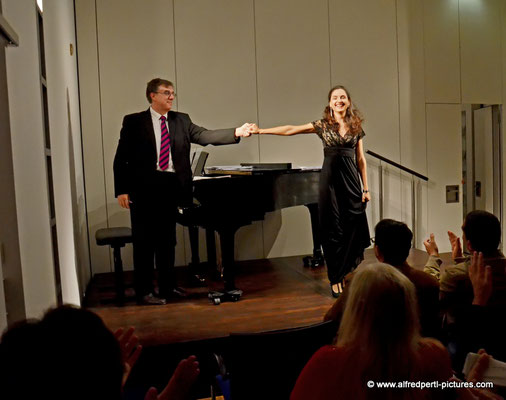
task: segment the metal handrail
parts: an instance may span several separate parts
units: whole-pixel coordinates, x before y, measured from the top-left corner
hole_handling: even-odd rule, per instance
[[[8,41],[8,45],[13,46],[18,46],[19,44],[19,38],[16,32],[15,31],[3,16],[0,12],[0,34]]]
[[[425,181],[429,181],[428,177],[425,176],[419,173],[401,165],[382,156],[376,153],[369,150],[367,150],[366,153],[378,159],[396,167],[417,177]]]
[[[380,220],[383,219],[383,167],[380,162],[382,161],[410,174],[411,174],[412,178],[411,183],[412,201],[412,205],[411,209],[412,213],[412,230],[413,236],[412,247],[415,247],[416,243],[417,234],[416,211],[416,191],[414,177],[416,177],[425,181],[429,181],[428,177],[401,165],[367,149],[366,153],[380,160],[379,171],[379,200]]]

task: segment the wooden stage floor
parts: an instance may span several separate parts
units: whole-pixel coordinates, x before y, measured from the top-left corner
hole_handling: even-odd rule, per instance
[[[207,298],[208,288],[193,288],[185,286],[183,277],[180,281],[189,294],[187,298],[174,300],[166,305],[160,306],[140,306],[135,304],[132,296],[123,308],[114,305],[113,274],[100,274],[94,278],[89,289],[85,305],[101,316],[108,327],[113,330],[119,327],[134,326],[141,343],[145,346],[152,346],[222,338],[233,332],[256,332],[304,326],[322,321],[323,316],[333,303],[325,267],[311,268],[303,267],[302,256],[262,260],[244,261],[236,263],[236,285],[244,291],[243,299],[235,303],[223,303],[216,307]],[[413,249],[408,260],[413,267],[422,268],[427,258],[425,251]],[[363,263],[377,262],[373,250],[367,249]],[[220,289],[220,282],[210,281],[209,285],[211,289]],[[187,268],[176,268],[178,275],[185,275]],[[132,273],[126,273],[126,281],[131,281]]]

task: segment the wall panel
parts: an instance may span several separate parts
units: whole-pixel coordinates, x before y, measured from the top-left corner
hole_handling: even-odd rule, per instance
[[[367,134],[364,143],[366,149],[370,149],[399,163],[400,158],[397,47],[396,24],[396,0],[380,0],[372,2],[367,0],[348,1],[344,0],[329,0],[330,10],[329,16],[330,26],[331,75],[332,84],[344,84],[350,91],[353,99],[365,116],[366,121],[364,129]]]
[[[51,138],[58,242],[63,302],[79,305],[86,283],[80,280],[89,268],[87,241],[85,226],[84,188],[82,158],[76,55],[70,52],[70,44],[75,48],[74,3],[62,2],[49,2],[44,9],[44,28],[48,91],[49,123]]]
[[[79,84],[82,125],[82,137],[88,219],[88,228],[90,236],[90,253],[93,273],[113,272],[112,253],[107,246],[97,246],[94,237],[97,230],[108,227],[107,200],[105,182],[105,171],[113,167],[104,163],[102,120],[102,113],[100,97],[100,86],[96,15],[95,2],[84,0],[75,0],[76,12],[76,31],[78,47]]]
[[[425,61],[425,98],[427,103],[460,103],[460,65],[459,42],[459,27],[458,0],[423,0]]]
[[[462,222],[462,187],[461,182],[462,178],[461,133],[461,105],[435,104],[427,104],[427,160],[429,181],[428,186],[428,233],[434,233],[437,241],[440,252],[446,252],[451,250],[447,235],[448,229],[460,235]],[[446,185],[459,185],[461,194],[458,203],[446,203]]]
[[[148,6],[145,1],[137,0],[125,2],[120,0],[97,0],[97,18],[100,95],[102,118],[102,134],[104,159],[105,186],[107,201],[106,205],[109,226],[130,226],[129,212],[120,208],[114,196],[113,173],[112,167],[122,122],[124,115],[145,110],[149,107],[145,94],[146,82],[155,77],[161,77],[174,81],[176,76],[175,71],[175,62],[173,8],[172,1],[160,0],[151,0]],[[176,264],[184,264],[184,254],[183,247],[179,246],[176,252]],[[125,252],[125,264],[129,269],[132,265],[130,245]],[[180,244],[184,242],[182,228],[177,229],[177,239]]]
[[[506,150],[506,2],[502,2],[502,7],[502,103],[502,128],[502,151],[503,169],[502,173],[503,181],[502,185],[503,191],[503,199],[506,198],[506,164],[505,160]],[[502,236],[502,242],[505,243],[506,233],[506,221],[503,220],[502,223],[503,227]],[[503,205],[503,212],[506,211],[504,204]],[[503,243],[503,251],[505,247]]]
[[[189,113],[195,123],[210,128],[220,128],[241,126],[244,122],[256,122],[256,103],[255,51],[253,3],[249,0],[232,1],[224,0],[210,2],[205,0],[175,1],[175,30],[178,106],[180,111]],[[258,161],[258,150],[257,137],[242,140],[239,145],[231,146],[209,147],[205,150],[210,153],[208,165],[228,164]]]
[[[39,58],[36,6],[34,0],[23,0],[16,2],[8,2],[4,4],[3,11],[5,16],[21,38],[19,47],[8,47],[6,51],[12,148],[16,188],[16,204],[18,220],[19,242],[23,275],[24,297],[26,316],[30,318],[39,318],[45,310],[56,303],[56,292],[54,276],[54,267],[51,240],[48,188],[46,168]],[[30,118],[25,117],[30,109]]]
[[[246,0],[235,1],[225,0],[210,2],[203,0],[175,1],[175,32],[178,105],[180,111],[188,113],[196,124],[212,128],[238,127],[245,122],[256,122],[257,115],[255,64],[254,10],[252,1]],[[243,138],[240,144],[214,147],[208,145],[205,150],[210,153],[207,165],[228,165],[243,162],[258,162],[258,137]],[[260,246],[251,246],[251,243],[261,243],[261,231],[253,225],[241,228],[238,234],[236,250],[238,259],[261,258],[263,255]],[[246,242],[239,239],[241,235],[253,236],[255,240]]]
[[[397,29],[399,72],[399,106],[400,128],[400,160],[401,164],[419,173],[426,175],[427,171],[426,156],[425,98],[423,22],[423,0],[397,0]],[[401,180],[401,208],[402,212],[401,219],[412,228],[412,181],[410,175],[403,173]],[[415,178],[415,200],[419,212],[425,192],[419,191],[419,180]],[[417,221],[417,230],[421,229],[427,222]],[[416,233],[417,238],[421,236],[421,231]],[[417,220],[421,218],[421,214],[417,216]]]
[[[501,10],[504,0],[486,0],[482,1],[468,0],[459,0],[460,29],[461,66],[462,94],[462,103],[477,104],[496,104],[501,102],[502,98],[501,82],[502,78],[501,31]]]
[[[259,123],[261,127],[291,124],[297,125],[320,119],[327,102],[327,94],[330,86],[329,42],[328,21],[327,15],[328,9],[327,0],[308,2],[301,0],[293,1],[285,0],[275,1],[261,0],[255,2],[256,41]],[[277,257],[296,254],[312,253],[311,229],[308,210],[304,207],[296,207],[265,215],[264,231],[265,257]],[[296,166],[321,166],[323,157],[321,140],[315,134],[302,134],[290,137],[272,136],[268,135],[260,137],[259,156],[261,162],[290,162]],[[312,29],[301,29],[310,23]]]

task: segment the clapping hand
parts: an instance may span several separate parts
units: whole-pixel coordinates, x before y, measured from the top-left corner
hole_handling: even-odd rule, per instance
[[[151,387],[146,394],[144,400],[182,400],[187,398],[193,384],[196,380],[200,372],[199,368],[199,364],[195,356],[191,356],[180,361],[169,382],[160,394],[158,394],[157,388]]]
[[[124,328],[117,329],[114,333],[115,338],[117,339],[120,346],[121,351],[124,364],[124,371],[122,383],[122,386],[124,386],[129,376],[132,369],[139,357],[142,350],[142,346],[138,344],[139,340],[137,336],[138,335],[134,335],[135,327],[131,327],[125,331]]]
[[[473,304],[478,305],[485,305],[490,297],[492,292],[492,271],[490,266],[485,266],[482,252],[478,254],[474,251],[468,271],[469,277],[473,287],[474,297]]]
[[[452,231],[448,231],[448,238],[449,238],[452,250],[452,259],[455,260],[462,258],[462,249],[461,245],[460,238],[453,233]]]
[[[439,257],[439,253],[437,244],[433,233],[430,233],[430,238],[424,241],[423,243],[429,256],[434,256]]]

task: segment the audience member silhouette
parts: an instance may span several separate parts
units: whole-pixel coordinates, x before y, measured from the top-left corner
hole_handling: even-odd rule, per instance
[[[314,354],[301,373],[291,395],[291,400],[308,399],[316,400],[345,399],[420,399],[425,398],[448,399],[449,391],[438,389],[398,388],[392,389],[378,388],[377,382],[432,381],[447,381],[452,375],[449,355],[441,343],[435,339],[421,337],[419,331],[419,322],[414,284],[397,269],[387,264],[360,266],[349,288],[349,294],[338,333],[336,345],[323,347]]]
[[[133,333],[133,329],[117,331],[115,336],[105,325],[99,316],[90,311],[71,306],[61,306],[47,312],[41,320],[25,321],[15,325],[5,332],[0,343],[0,397],[7,399],[21,399],[48,398],[54,400],[72,399],[79,400],[113,400],[122,398],[122,387],[141,350],[137,345],[137,339]],[[183,399],[199,373],[197,359],[193,356],[180,362],[168,385],[159,395],[155,388],[151,388],[146,395],[146,400],[154,400]]]
[[[424,242],[429,258],[423,270],[440,281],[440,294],[441,306],[451,322],[461,307],[467,308],[473,299],[473,292],[468,272],[471,261],[470,257],[463,257],[461,244],[459,239],[454,233],[449,231],[448,235],[452,246],[452,256],[456,264],[448,267],[441,273],[440,267],[442,263],[439,253],[437,244],[433,234]],[[467,214],[462,227],[463,234],[462,238],[470,253],[475,251],[482,253],[486,264],[491,266],[494,279],[493,289],[489,303],[494,304],[506,304],[506,281],[504,277],[504,269],[506,265],[506,259],[503,254],[498,248],[501,238],[501,226],[499,220],[491,213],[480,210],[476,210]]]
[[[421,271],[417,270],[409,265],[407,260],[411,247],[413,235],[410,229],[404,223],[390,219],[384,219],[377,224],[375,228],[374,248],[375,254],[379,262],[383,262],[393,266],[401,272],[414,284],[418,301],[422,337],[423,336],[439,337],[440,325],[438,297],[439,293],[439,286],[437,280]],[[343,294],[339,297],[335,303],[325,316],[323,320],[340,320],[348,297],[348,290],[345,289]],[[352,273],[347,276],[348,286],[355,273]]]
[[[469,276],[472,261],[470,257],[463,257],[460,240],[453,232],[448,232],[449,238],[452,245],[452,256],[456,264],[447,267],[441,272],[442,260],[439,256],[438,246],[433,234],[424,242],[429,258],[424,269],[425,272],[439,279],[440,283],[440,306],[444,316],[444,334],[452,359],[454,367],[457,371],[461,369],[468,350],[474,347],[474,352],[484,345],[476,341],[470,348],[469,340],[471,331],[476,333],[480,329],[479,322],[482,318],[487,318],[491,324],[494,318],[485,316],[489,313],[495,314],[506,307],[506,259],[503,254],[498,248],[501,237],[501,226],[499,220],[491,213],[477,209],[467,214],[462,227],[463,234],[462,239],[469,251],[482,253],[483,262],[490,267],[490,274],[492,278],[491,289],[486,309],[478,312],[472,306],[474,296],[472,282]],[[499,346],[493,349],[489,347],[485,350],[495,357],[503,357],[504,351]],[[485,335],[493,336],[492,332]]]
[[[504,325],[503,320],[506,313],[506,305],[502,304],[489,305],[489,301],[493,293],[493,279],[492,268],[485,265],[483,254],[474,252],[469,267],[469,277],[472,284],[473,292],[473,301],[463,314],[462,320],[458,325],[455,334],[459,344],[458,349],[462,354],[457,355],[463,360],[468,352],[476,352],[480,349],[485,349],[488,354],[501,361],[506,361],[506,346]]]

